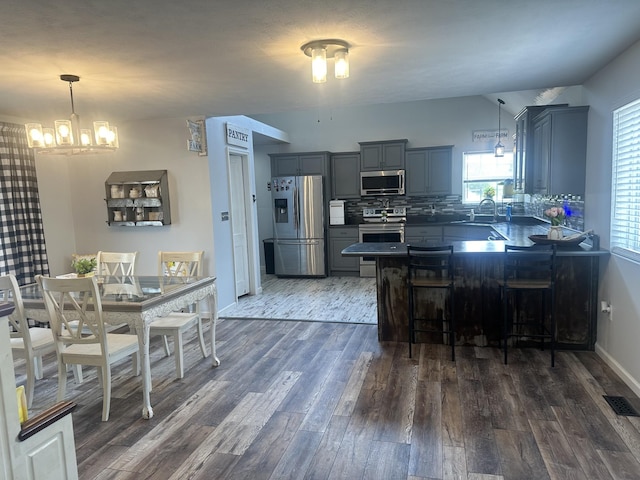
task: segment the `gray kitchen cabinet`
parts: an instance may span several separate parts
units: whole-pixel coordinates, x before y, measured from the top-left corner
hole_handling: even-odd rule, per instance
[[[331,195],[333,199],[360,198],[360,185],[359,181],[360,167],[360,152],[349,152],[347,153],[340,153],[332,154],[330,162],[331,166]]]
[[[330,275],[337,274],[349,275],[354,274],[359,275],[359,257],[352,257],[342,256],[341,252],[345,248],[353,244],[358,242],[359,235],[357,225],[349,226],[331,227],[328,229],[329,239],[329,265]]]
[[[546,109],[569,106],[566,104],[560,105],[534,106],[524,107],[515,117],[516,129],[514,147],[514,171],[515,189],[524,191],[527,193],[532,193],[533,174],[533,144],[534,140],[533,129],[533,119]],[[529,185],[525,184],[527,176],[529,179]]]
[[[405,154],[406,162],[406,196],[414,196],[438,194],[451,194],[452,146],[440,146],[438,147],[427,147],[423,148],[407,149]]]
[[[329,168],[329,152],[311,152],[309,153],[279,154],[270,154],[271,166],[271,173],[273,177],[289,176],[321,175],[327,179]]]
[[[443,226],[434,226],[416,225],[412,226],[408,225],[405,228],[405,243],[412,244],[432,244],[442,242]]]
[[[558,194],[574,194],[583,195],[585,191],[588,106],[549,109],[544,111],[533,119],[533,163],[532,193],[551,195]]]
[[[375,142],[359,142],[360,148],[361,165],[360,167],[361,171],[394,170],[405,168],[405,151],[408,140],[404,139],[394,140]]]
[[[113,172],[105,182],[107,210],[107,223],[111,226],[161,226],[171,224],[171,214],[167,170],[152,170],[150,171],[135,171]]]

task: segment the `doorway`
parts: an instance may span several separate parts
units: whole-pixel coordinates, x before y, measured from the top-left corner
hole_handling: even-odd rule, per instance
[[[248,155],[228,150],[228,161],[231,229],[235,284],[235,295],[236,299],[251,292],[251,276],[250,272],[252,267],[251,259],[253,258],[250,247],[250,230],[248,221],[251,217],[251,203],[249,195],[250,190],[249,186]]]

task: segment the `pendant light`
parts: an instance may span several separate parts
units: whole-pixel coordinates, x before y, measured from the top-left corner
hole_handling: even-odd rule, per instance
[[[338,79],[349,78],[349,44],[343,40],[333,39],[326,39],[324,40],[315,40],[302,45],[301,48],[305,55],[311,57],[312,75],[312,81],[315,83],[325,83],[327,79],[327,58],[333,58],[335,62],[334,69],[334,76]]]
[[[64,73],[59,79],[69,83],[71,106],[71,114],[69,120],[55,120],[53,128],[43,126],[39,123],[29,123],[25,124],[27,134],[28,146],[38,153],[60,155],[78,155],[114,152],[119,146],[117,128],[106,121],[93,121],[93,130],[81,128],[79,115],[75,113],[73,93],[73,83],[78,82],[81,77]]]
[[[502,144],[500,140],[501,132],[501,105],[506,104],[502,99],[498,98],[498,118],[499,122],[498,131],[498,141],[494,148],[495,153],[495,157],[504,157],[505,148],[503,144]]]

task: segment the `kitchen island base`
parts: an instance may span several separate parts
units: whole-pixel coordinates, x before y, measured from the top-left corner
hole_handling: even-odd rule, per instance
[[[502,304],[498,282],[502,275],[502,256],[495,252],[483,254],[479,253],[457,255],[455,262],[455,279],[456,344],[499,347],[501,338]],[[556,299],[557,349],[593,350],[596,342],[597,293],[600,255],[565,255],[561,253],[557,259]],[[408,322],[407,257],[397,254],[390,256],[377,256],[376,261],[376,271],[378,318],[378,337],[380,341],[408,342]],[[447,320],[442,312],[447,311],[444,298],[440,293],[422,292],[431,297],[417,300],[418,304],[426,305],[435,303],[435,311],[424,313]],[[524,299],[520,304],[520,314],[534,318],[540,313],[541,305],[531,300]],[[438,335],[423,335],[416,338],[417,343],[442,343],[447,340]],[[520,341],[518,345],[528,345],[526,341]]]

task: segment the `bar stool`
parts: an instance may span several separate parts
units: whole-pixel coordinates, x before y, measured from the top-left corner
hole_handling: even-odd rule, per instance
[[[504,356],[504,363],[507,364],[508,339],[513,337],[517,339],[523,338],[539,340],[543,350],[545,341],[549,339],[551,354],[551,366],[555,365],[556,330],[555,307],[556,245],[538,245],[530,247],[505,245],[503,277],[499,282],[503,305],[503,324],[502,328]],[[525,293],[539,296],[541,308],[539,318],[532,318],[518,305]],[[509,301],[513,303],[513,311],[510,317]]]
[[[454,280],[453,257],[453,246],[449,245],[435,246],[407,246],[408,263],[408,288],[409,306],[408,310],[409,328],[409,357],[412,357],[412,345],[416,340],[416,333],[437,333],[446,336],[451,348],[452,361],[455,361]],[[437,300],[434,296],[440,291],[444,299],[444,305],[442,309],[437,309]],[[427,301],[416,303],[416,296],[417,292],[423,292],[422,298],[428,297]],[[416,311],[416,307],[420,308],[420,315]],[[431,290],[427,295],[426,290]]]

